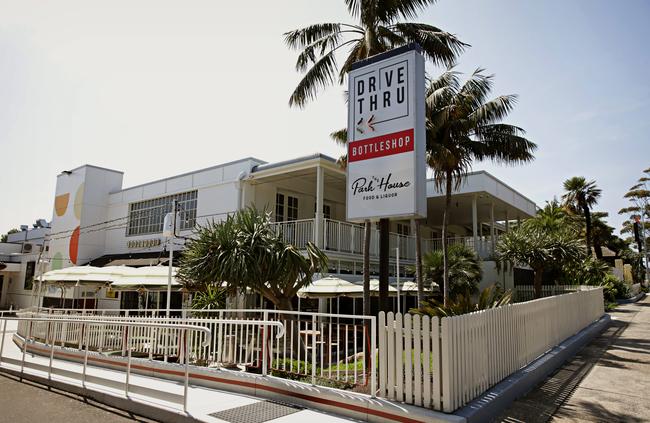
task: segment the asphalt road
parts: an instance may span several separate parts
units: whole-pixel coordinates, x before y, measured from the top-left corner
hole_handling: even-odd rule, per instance
[[[11,376],[0,374],[0,423],[30,423],[34,422],[57,423],[109,423],[136,422],[154,422],[152,420],[130,414],[84,398],[79,396],[27,381],[22,382]]]

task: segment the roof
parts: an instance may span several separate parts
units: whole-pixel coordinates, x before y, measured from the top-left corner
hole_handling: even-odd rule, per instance
[[[316,153],[311,155],[299,157],[273,163],[266,163],[254,166],[251,172],[253,173],[274,168],[285,166],[297,163],[309,161],[318,159],[322,159],[336,164],[337,160],[331,157],[321,153]]]

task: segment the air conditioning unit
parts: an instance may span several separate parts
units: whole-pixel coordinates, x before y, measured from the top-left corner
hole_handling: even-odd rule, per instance
[[[23,251],[24,253],[28,253],[32,251],[33,249],[33,244],[29,243],[25,243],[24,245],[23,243]]]

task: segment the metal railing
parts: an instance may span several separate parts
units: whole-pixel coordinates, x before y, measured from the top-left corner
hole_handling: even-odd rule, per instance
[[[308,242],[314,242],[314,219],[303,219],[301,220],[297,220],[273,223],[272,227],[278,235],[281,235],[284,241],[288,242],[299,248],[305,248]]]
[[[42,370],[42,366],[35,363],[27,362],[25,358],[28,349],[28,345],[35,346],[36,341],[40,341],[49,346],[49,364],[47,368],[48,380],[56,372],[53,366],[55,351],[55,344],[60,343],[66,346],[66,325],[77,325],[80,330],[78,346],[79,351],[83,351],[83,359],[81,379],[82,386],[86,388],[88,362],[91,344],[90,338],[93,333],[92,328],[100,328],[110,325],[123,328],[127,359],[127,366],[125,374],[124,389],[125,396],[129,395],[132,364],[132,342],[134,338],[133,332],[139,328],[148,328],[160,331],[169,330],[179,331],[182,335],[182,341],[184,345],[185,356],[187,357],[190,346],[188,332],[202,333],[209,339],[212,332],[209,328],[179,323],[165,323],[134,321],[107,321],[103,319],[82,319],[63,316],[49,315],[45,317],[0,317],[3,322],[2,333],[0,344],[0,362],[11,362],[15,360],[3,356],[3,352],[7,330],[7,321],[14,320],[18,322],[17,334],[23,337],[22,356],[20,362],[20,374],[23,375],[25,367]],[[183,411],[187,413],[187,401],[189,382],[189,359],[184,359],[183,397],[181,401],[176,401],[173,395],[166,394],[166,399],[183,404]],[[93,376],[92,381],[102,381],[101,377]],[[104,380],[110,384],[114,385],[115,381]],[[66,376],[70,376],[72,372],[66,371]]]
[[[360,255],[363,253],[364,233],[364,225],[330,219],[323,219],[322,241],[324,250]],[[316,242],[314,229],[316,224],[316,219],[305,219],[292,221],[277,222],[272,225],[277,234],[281,234],[286,241],[295,245],[299,248],[304,248],[308,242]],[[484,259],[488,258],[495,252],[491,236],[480,236],[476,238],[476,243],[473,235],[464,237],[447,237],[447,245],[462,244],[475,250],[479,256]],[[390,258],[396,258],[396,248],[399,247],[400,258],[404,260],[415,260],[415,235],[403,235],[391,232],[389,236]],[[435,238],[431,239],[422,239],[422,252],[426,253],[433,250],[440,250],[442,246],[442,238]],[[379,258],[379,230],[373,228],[371,232],[370,254],[371,258]],[[498,241],[498,235],[493,240]]]
[[[376,369],[375,355],[370,352],[376,350],[375,326],[377,319],[373,316],[366,316],[275,310],[244,309],[196,310],[170,310],[178,316],[169,320],[211,328],[212,336],[207,347],[202,349],[192,347],[203,338],[190,338],[191,364],[205,366],[219,366],[249,371],[261,371],[266,374],[265,364],[272,375],[285,378],[295,379],[318,385],[326,380],[342,388],[349,388],[353,386],[367,386],[369,394],[374,392]],[[154,322],[166,322],[165,309],[143,310],[104,310],[44,309],[41,311],[57,315],[86,317],[97,316],[106,319],[141,319]],[[178,356],[178,337],[173,334],[164,339],[145,330],[136,336],[143,341],[138,343],[135,351],[153,358],[164,355],[166,338],[168,354],[172,359]],[[110,325],[106,325],[102,340],[105,350],[120,351],[120,335]],[[73,343],[78,341],[80,329],[69,327],[67,336]],[[267,334],[254,326],[261,322],[271,322]],[[262,349],[267,345],[266,354]]]

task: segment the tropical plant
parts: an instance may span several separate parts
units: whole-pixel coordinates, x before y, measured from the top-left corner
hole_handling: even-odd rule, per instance
[[[427,163],[432,170],[436,187],[445,193],[445,202],[442,226],[443,252],[443,295],[446,302],[448,298],[449,282],[448,249],[446,241],[452,190],[459,188],[464,177],[471,168],[474,161],[489,160],[501,164],[512,165],[530,162],[534,158],[535,144],[524,137],[525,131],[521,128],[501,122],[514,107],[517,97],[513,95],[504,95],[492,99],[488,98],[493,85],[493,76],[484,74],[482,69],[478,69],[461,85],[459,73],[450,69],[430,82],[425,95],[426,103],[426,111]]]
[[[576,235],[580,232],[581,223],[579,219],[565,207],[555,198],[553,200],[547,201],[544,207],[538,210],[534,219],[529,220],[528,225],[532,225],[542,229],[551,231],[564,230],[570,230],[575,231]]]
[[[630,286],[626,282],[621,280],[612,274],[608,274],[605,278],[599,285],[603,287],[604,300],[606,304],[609,303],[615,303],[617,299],[627,299],[630,295]]]
[[[585,220],[586,237],[586,242],[588,254],[592,255],[592,231],[591,208],[597,204],[602,192],[596,185],[595,180],[588,181],[583,177],[576,176],[566,180],[563,185],[566,192],[562,197],[567,207],[572,211],[583,216]]]
[[[467,294],[461,294],[450,300],[445,304],[432,299],[424,301],[424,305],[419,308],[409,310],[412,313],[422,315],[442,317],[456,316],[482,310],[500,307],[512,303],[512,291],[504,291],[495,285],[493,285],[482,290],[476,302],[472,301],[472,296]]]
[[[576,285],[601,285],[610,273],[610,269],[607,264],[590,256],[586,256],[584,259],[569,263],[563,270],[564,276],[569,284]]]
[[[203,290],[195,292],[193,296],[191,305],[192,309],[196,310],[217,309],[221,309],[225,308],[226,302],[226,290],[215,284],[210,284],[205,286]]]
[[[452,300],[461,295],[469,296],[478,292],[478,286],[482,277],[481,261],[476,253],[473,249],[462,244],[452,244],[448,250],[448,256],[450,288],[449,296]],[[442,250],[433,250],[423,256],[423,277],[428,283],[441,285],[443,281],[443,254]]]
[[[584,255],[584,248],[573,229],[548,230],[542,227],[533,218],[524,222],[519,226],[500,236],[496,249],[496,256],[498,261],[526,265],[532,269],[534,274],[534,282],[535,298],[541,298],[542,280],[544,271],[554,267],[564,267],[578,262]]]
[[[371,1],[345,0],[348,11],[356,23],[320,23],[284,33],[286,43],[289,48],[300,51],[296,64],[296,71],[305,74],[289,98],[289,105],[302,107],[315,98],[319,90],[335,83],[343,84],[352,64],[369,57],[411,43],[418,43],[426,58],[437,64],[451,65],[467,46],[453,35],[434,26],[423,23],[402,22],[414,18],[421,11],[436,0],[379,0]],[[341,66],[337,64],[337,51],[346,46],[348,50]]]
[[[312,243],[308,243],[303,253],[293,245],[288,243],[272,229],[270,214],[250,207],[228,216],[225,220],[217,222],[213,221],[196,229],[196,237],[189,241],[180,262],[178,277],[186,285],[193,288],[199,288],[222,282],[228,290],[244,291],[248,288],[259,293],[272,302],[279,310],[292,310],[291,300],[296,296],[299,289],[311,283],[313,275],[327,268],[327,256]]]
[[[6,234],[2,234],[0,237],[0,242],[4,243],[7,242],[8,235],[20,232],[18,229],[14,228],[11,228]]]

